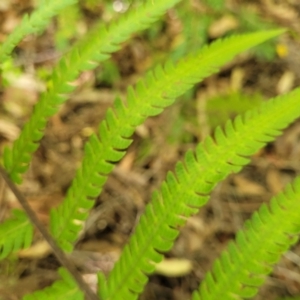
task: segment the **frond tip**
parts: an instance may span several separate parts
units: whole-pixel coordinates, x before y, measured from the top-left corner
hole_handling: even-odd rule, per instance
[[[300,220],[299,216],[300,206],[300,176],[294,182],[286,187],[284,191],[272,199],[269,206],[263,204],[258,211],[253,214],[252,218],[245,223],[244,230],[237,233],[235,243],[231,242],[226,251],[224,251],[219,259],[215,261],[211,272],[207,274],[198,291],[193,294],[192,300],[204,300],[222,299],[235,300],[239,298],[249,298],[255,296],[259,288],[264,282],[266,275],[272,271],[272,265],[276,263],[287,249],[297,242],[300,229]]]
[[[23,211],[19,210],[15,210],[11,213],[13,213],[13,217],[9,219],[0,225],[0,259],[6,258],[9,254],[18,250],[26,248],[30,246],[32,241],[33,235],[33,227],[30,222],[27,216]]]

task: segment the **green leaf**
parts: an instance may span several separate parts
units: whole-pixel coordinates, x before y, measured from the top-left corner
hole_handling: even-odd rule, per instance
[[[33,235],[33,228],[27,216],[24,211],[18,210],[13,210],[13,216],[0,225],[0,260],[5,258],[11,253],[30,246],[32,241]]]

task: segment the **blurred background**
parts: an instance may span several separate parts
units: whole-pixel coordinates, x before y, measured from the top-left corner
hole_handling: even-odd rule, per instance
[[[157,117],[152,117],[136,129],[133,142],[124,158],[118,163],[98,198],[77,244],[73,258],[92,286],[96,271],[109,272],[131,234],[154,190],[159,187],[167,172],[174,169],[176,161],[180,160],[188,149],[192,149],[208,135],[212,135],[217,126],[223,126],[227,120],[257,106],[268,99],[285,93],[300,85],[300,2],[296,0],[184,0],[149,29],[133,36],[110,60],[103,63],[94,70],[83,72],[75,82],[76,90],[49,123],[45,135],[20,188],[44,224],[48,224],[50,209],[61,202],[82,159],[84,144],[103,118],[106,110],[113,102],[116,96],[125,97],[127,87],[136,83],[153,67],[168,60],[177,61],[187,55],[191,55],[214,40],[236,34],[282,27],[289,28],[288,32],[277,39],[269,41],[239,56],[222,68],[218,74],[211,76],[197,85]],[[215,259],[255,210],[284,188],[300,171],[300,122],[296,121],[274,142],[269,144],[253,156],[251,163],[238,174],[230,176],[218,185],[214,191],[209,202],[197,215],[190,218],[165,260],[151,277],[141,300],[161,299],[184,300],[190,298],[192,291],[196,289]],[[69,7],[51,22],[46,31],[38,35],[26,37],[16,48],[12,59],[2,64],[0,96],[0,151],[15,140],[28,119],[41,92],[45,90],[53,67],[57,61],[101,19],[105,24],[113,23],[125,12],[144,1],[122,1],[80,0],[79,4]],[[58,278],[57,271],[59,264],[37,232],[34,245],[0,263],[0,300],[20,299],[25,294],[48,285]],[[297,244],[282,259],[254,299],[277,299],[281,297],[300,295],[300,248]],[[26,0],[0,0],[0,44],[21,21],[22,16],[33,11],[40,1]],[[0,185],[0,223],[10,215],[11,209],[20,206],[1,180]]]

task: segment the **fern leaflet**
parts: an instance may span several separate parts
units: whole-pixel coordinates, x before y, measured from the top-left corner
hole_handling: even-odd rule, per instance
[[[169,250],[178,234],[178,228],[184,224],[187,217],[197,212],[199,208],[208,201],[209,194],[217,183],[233,172],[237,172],[250,160],[246,157],[252,154],[280,134],[283,129],[300,115],[300,107],[299,103],[300,93],[300,88],[284,96],[273,99],[261,105],[259,109],[246,113],[245,117],[238,116],[233,122],[227,121],[225,128],[225,133],[218,127],[215,133],[215,141],[210,137],[205,140],[203,144],[199,144],[194,154],[191,150],[187,152],[183,163],[179,162],[176,166],[175,175],[169,172],[166,180],[162,185],[159,191],[154,193],[151,202],[147,206],[145,212],[141,218],[133,236],[125,247],[119,260],[110,274],[107,283],[100,278],[101,295],[102,299],[136,299],[147,281],[147,275],[155,269],[154,263],[161,262],[162,256],[159,252],[164,252]]]
[[[139,83],[134,90],[129,88],[126,107],[120,99],[116,99],[113,109],[107,111],[105,120],[99,125],[99,137],[94,133],[85,147],[85,153],[81,167],[77,172],[75,177],[64,201],[58,208],[51,211],[51,232],[61,247],[66,251],[71,251],[84,221],[87,216],[88,211],[93,205],[92,199],[100,193],[108,174],[113,170],[113,163],[118,161],[124,156],[126,148],[130,145],[131,141],[130,137],[138,125],[144,122],[147,117],[159,114],[165,107],[172,104],[175,98],[187,91],[195,83],[214,72],[238,53],[267,39],[280,34],[282,30],[276,30],[232,37],[216,42],[210,46],[203,49],[197,54],[179,62],[176,68],[169,60],[164,69],[160,66],[146,76],[146,80]]]
[[[218,260],[215,261],[211,272],[207,274],[200,286],[199,292],[194,293],[192,299],[195,300],[205,299],[210,300],[216,299],[232,300],[240,298],[251,298],[255,296],[259,286],[263,284],[265,277],[272,269],[272,265],[276,263],[284,252],[292,245],[297,242],[300,229],[300,220],[299,216],[300,206],[300,176],[292,184],[288,185],[283,193],[281,193],[272,199],[269,208],[264,203],[260,208],[245,224],[245,230],[237,232],[236,243],[231,242]]]
[[[110,54],[120,48],[121,43],[129,39],[132,33],[142,30],[148,27],[162,15],[166,12],[166,10],[176,4],[180,0],[169,0],[159,1],[154,5],[152,0],[150,0],[145,3],[113,23],[106,29],[101,22],[95,28],[87,37],[81,41],[68,53],[62,58],[54,70],[49,85],[49,89],[42,95],[40,100],[35,107],[34,111],[30,119],[25,125],[19,137],[14,143],[12,149],[6,148],[4,152],[4,167],[14,182],[21,183],[21,174],[25,172],[28,168],[32,153],[36,150],[38,146],[37,142],[42,138],[47,120],[58,111],[59,105],[65,101],[69,93],[75,89],[71,84],[81,71],[94,68],[98,63],[108,58]]]
[[[78,300],[83,300],[84,298],[83,294],[72,277],[64,268],[60,268],[58,272],[61,275],[62,279],[54,282],[52,286],[46,288],[40,291],[37,291],[31,294],[29,294],[23,297],[23,300],[63,300],[67,299]]]
[[[12,218],[9,219],[0,225],[0,260],[6,257],[12,252],[14,252],[20,249],[29,247],[31,245],[33,236],[33,228],[26,215],[24,211],[18,210],[14,210]]]
[[[43,1],[44,3],[40,5],[38,9],[33,12],[30,16],[26,15],[23,18],[20,24],[16,28],[8,37],[0,47],[0,62],[2,63],[10,57],[11,52],[18,43],[27,35],[35,33],[40,32],[46,28],[51,19],[66,7],[70,5],[74,4],[78,2],[78,0],[46,0],[48,1]]]

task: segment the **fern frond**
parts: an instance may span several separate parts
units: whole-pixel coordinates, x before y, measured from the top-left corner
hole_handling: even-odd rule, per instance
[[[11,52],[18,43],[27,35],[35,33],[40,32],[46,28],[51,19],[66,7],[70,5],[75,4],[79,0],[47,0],[42,3],[30,16],[26,15],[23,18],[21,22],[15,29],[8,37],[0,47],[0,62],[3,63],[10,56]]]
[[[171,0],[157,1],[149,0],[135,10],[130,11],[127,15],[122,16],[118,21],[115,21],[106,29],[101,22],[95,28],[87,37],[81,41],[69,52],[63,57],[55,68],[49,84],[49,89],[42,95],[40,100],[35,107],[34,111],[30,119],[25,125],[19,137],[14,143],[12,149],[6,148],[4,152],[4,165],[11,178],[17,183],[21,182],[21,174],[27,170],[31,155],[38,147],[37,143],[43,135],[46,123],[49,117],[56,113],[60,105],[67,99],[67,95],[76,88],[71,84],[77,77],[79,72],[93,68],[100,62],[108,58],[111,53],[119,49],[122,42],[126,41],[133,33],[147,28],[170,8],[181,0]]]
[[[60,268],[58,272],[62,278],[62,279],[54,282],[51,286],[39,291],[24,296],[22,300],[64,300],[68,299],[77,300],[83,300],[84,296],[83,294],[72,277],[64,268]]]
[[[253,154],[268,142],[274,140],[288,124],[300,116],[300,88],[284,96],[273,99],[261,105],[259,109],[246,113],[245,117],[238,116],[233,122],[227,121],[224,132],[218,127],[215,132],[215,142],[210,136],[201,144],[199,144],[195,152],[189,151],[185,154],[184,162],[176,164],[175,175],[169,172],[166,180],[162,185],[159,191],[154,193],[151,202],[147,206],[145,212],[141,218],[133,236],[125,247],[119,260],[110,274],[107,282],[100,280],[101,294],[102,299],[137,299],[137,294],[142,291],[147,279],[146,274],[153,272],[156,263],[162,261],[162,252],[167,251],[171,248],[178,233],[178,228],[186,222],[186,218],[197,212],[199,208],[208,201],[209,194],[217,183],[233,172],[238,172],[243,166],[249,162],[248,156]]]
[[[13,215],[12,217],[0,225],[0,259],[7,257],[11,253],[21,249],[29,247],[32,241],[33,235],[33,228],[27,216],[24,211],[18,210],[12,211]]]
[[[265,280],[266,275],[270,273],[272,269],[272,265],[279,261],[281,255],[297,241],[300,230],[300,176],[293,183],[288,185],[283,192],[272,199],[269,208],[264,203],[258,211],[253,214],[252,218],[245,223],[245,229],[237,233],[235,243],[231,242],[218,260],[215,261],[211,272],[207,273],[206,277],[201,283],[199,291],[194,293],[192,299],[195,300],[205,299],[214,300],[220,299],[233,300],[243,298],[251,298],[255,296],[259,288]]]
[[[160,66],[146,76],[146,80],[137,84],[135,91],[129,88],[126,106],[120,99],[116,99],[113,108],[108,110],[104,119],[99,128],[99,137],[94,133],[85,147],[85,153],[81,167],[77,172],[75,177],[64,201],[58,208],[51,211],[51,232],[61,247],[66,251],[71,251],[81,229],[89,209],[94,205],[91,199],[96,197],[100,193],[108,175],[112,170],[115,162],[119,161],[124,155],[126,149],[132,141],[130,138],[134,131],[136,126],[144,122],[147,117],[159,114],[164,108],[172,104],[175,98],[187,91],[194,84],[214,72],[235,55],[267,39],[280,34],[281,30],[276,30],[232,37],[216,42],[210,46],[203,49],[197,54],[179,62],[176,68],[169,60],[164,69]]]

